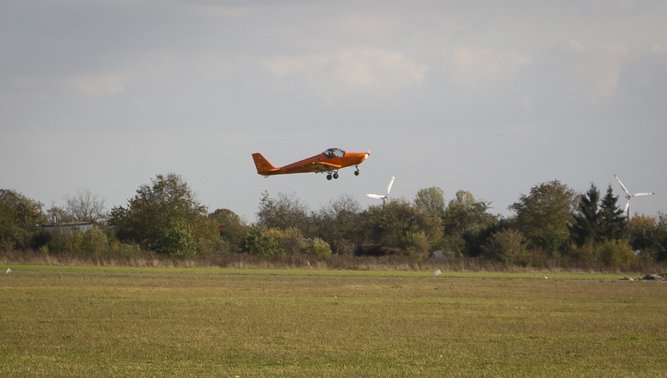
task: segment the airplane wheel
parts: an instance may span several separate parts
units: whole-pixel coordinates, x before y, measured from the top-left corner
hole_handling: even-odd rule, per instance
[[[329,174],[326,176],[327,180],[331,180],[332,179],[332,175],[330,174]]]
[[[360,170],[359,172],[358,170],[354,172],[355,177],[356,176],[359,176],[360,172]]]
[[[334,179],[338,179],[339,178],[339,174],[337,173],[336,172],[333,176]]]

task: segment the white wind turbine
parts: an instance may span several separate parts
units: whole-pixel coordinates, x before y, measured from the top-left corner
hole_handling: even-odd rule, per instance
[[[630,218],[630,209],[631,199],[635,197],[646,196],[654,195],[656,193],[652,192],[631,193],[622,182],[620,178],[616,175],[614,175],[614,176],[619,183],[623,190],[626,194],[626,197],[625,195],[627,201],[624,210],[628,219]]]
[[[390,180],[386,190],[386,193],[384,195],[380,194],[367,194],[368,197],[376,199],[381,199],[383,202],[383,206],[385,205],[387,200],[388,200],[391,189],[395,180],[395,176],[392,176],[391,180]]]

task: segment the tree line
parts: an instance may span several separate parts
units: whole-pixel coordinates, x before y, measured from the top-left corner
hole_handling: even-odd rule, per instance
[[[460,190],[447,202],[441,188],[433,187],[420,189],[412,200],[396,199],[364,209],[350,196],[341,196],[318,210],[311,210],[294,195],[263,193],[259,202],[256,222],[248,223],[228,208],[210,211],[197,201],[190,187],[178,174],[156,175],[149,184],[141,185],[125,205],[113,207],[108,213],[104,213],[104,201],[86,191],[78,191],[74,196],[66,197],[64,207],[53,206],[45,211],[42,204],[13,190],[0,189],[0,251],[38,251],[43,254],[71,254],[97,258],[155,253],[170,256],[193,257],[239,254],[268,258],[305,255],[324,260],[333,256],[387,255],[415,261],[474,258],[498,262],[511,266],[545,267],[549,265],[598,268],[631,268],[640,264],[660,264],[667,260],[667,216],[660,214],[656,217],[638,216],[628,219],[619,206],[610,185],[603,196],[594,183],[586,193],[579,194],[557,180],[536,185],[510,206],[514,216],[504,217],[490,213],[489,203],[476,199],[471,192]],[[74,231],[66,226],[85,221],[93,226],[84,231]],[[56,224],[50,231],[40,227],[45,223]]]

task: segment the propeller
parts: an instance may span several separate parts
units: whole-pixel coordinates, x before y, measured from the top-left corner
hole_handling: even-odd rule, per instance
[[[628,219],[630,218],[630,209],[631,199],[635,197],[647,196],[651,195],[655,195],[655,193],[653,192],[649,192],[631,193],[623,183],[620,178],[616,175],[614,175],[614,176],[619,183],[626,195],[625,197],[627,201],[624,210]]]
[[[386,192],[385,194],[367,194],[368,197],[376,199],[380,199],[383,201],[383,205],[385,204],[389,197],[393,184],[395,180],[395,176],[392,176],[387,187]]]

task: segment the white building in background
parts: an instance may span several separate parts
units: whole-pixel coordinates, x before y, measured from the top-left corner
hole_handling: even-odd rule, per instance
[[[70,223],[50,224],[45,224],[41,225],[42,230],[51,233],[56,233],[56,232],[64,234],[80,233],[84,233],[90,230],[93,226],[93,222],[68,222]]]

